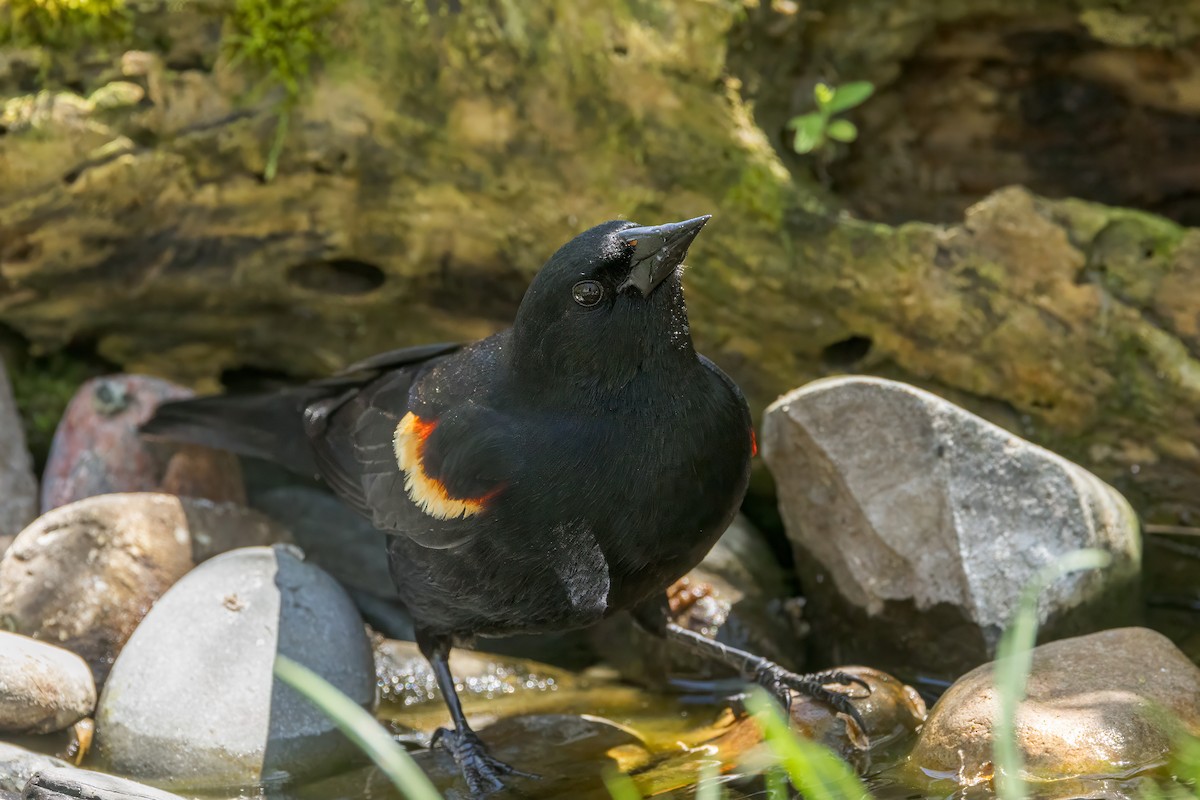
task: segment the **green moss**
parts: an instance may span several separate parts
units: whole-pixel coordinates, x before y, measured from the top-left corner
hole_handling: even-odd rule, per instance
[[[61,353],[57,353],[48,357],[25,359],[14,365],[9,374],[15,399],[24,424],[28,447],[39,469],[46,459],[54,433],[70,400],[85,381],[103,372],[96,364],[78,360]]]
[[[124,0],[5,0],[0,6],[0,43],[10,43],[25,46],[41,46],[54,49],[70,49],[90,42],[117,40],[127,36],[131,28],[131,19]]]
[[[275,139],[268,157],[264,176],[268,181],[274,176],[292,112],[309,85],[315,63],[331,56],[333,14],[341,0],[236,0],[228,18],[235,31],[224,40],[231,53],[231,62],[251,71],[267,86],[283,88],[284,96],[279,106],[279,116]]]
[[[741,171],[737,183],[729,189],[724,199],[727,204],[741,207],[777,225],[781,223],[787,197],[786,184],[765,164],[751,164]]]

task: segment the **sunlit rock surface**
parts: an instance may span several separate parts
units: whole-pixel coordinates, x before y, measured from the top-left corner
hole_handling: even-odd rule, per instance
[[[777,481],[780,508],[795,552],[815,639],[834,663],[852,659],[884,667],[914,669],[951,678],[993,656],[1000,634],[1012,617],[1022,588],[1060,556],[1080,548],[1099,548],[1113,555],[1108,569],[1063,575],[1044,592],[1038,616],[1047,637],[1103,629],[1137,618],[1141,541],[1138,523],[1125,498],[1086,470],[932,394],[903,383],[867,377],[841,377],[815,382],[785,395],[769,408],[763,427],[763,453]]]
[[[302,696],[272,676],[276,655],[283,655],[311,669],[360,705],[371,707],[376,695],[371,652],[361,620],[348,596],[331,576],[299,559],[295,547],[280,545],[233,550],[201,565],[168,591],[140,624],[116,662],[96,712],[97,763],[108,771],[169,788],[222,789],[291,781],[333,772],[362,756],[323,713]]]
[[[1122,628],[1054,642],[1034,648],[1025,699],[1019,705],[1015,721],[1017,744],[1027,775],[1037,781],[1120,778],[1166,764],[1179,731],[1200,735],[1200,671],[1166,637],[1144,628]],[[995,664],[986,664],[962,677],[945,693],[931,711],[908,763],[914,772],[967,786],[988,782],[993,774],[993,735],[996,711]]]
[[[90,668],[80,657],[67,650],[21,635],[0,631],[0,734],[35,734],[53,732],[66,728],[92,713],[96,700],[96,689]]]
[[[128,493],[90,497],[48,512],[23,531],[0,560],[0,619],[17,632],[57,644],[82,656],[92,669],[98,686],[102,684],[119,651],[156,599],[198,562],[235,547],[284,541],[288,534],[262,515],[242,507],[156,493]]]

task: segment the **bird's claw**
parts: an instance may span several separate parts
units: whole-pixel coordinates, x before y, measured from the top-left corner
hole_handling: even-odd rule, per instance
[[[450,754],[458,766],[467,784],[470,794],[474,797],[483,797],[504,787],[502,776],[511,776],[535,779],[541,776],[519,770],[491,756],[482,740],[472,731],[458,731],[439,727],[432,738],[430,746],[440,746]]]
[[[865,723],[856,707],[852,703],[848,694],[826,688],[831,684],[846,686],[857,685],[871,692],[870,686],[863,679],[841,671],[829,671],[806,674],[797,674],[772,664],[759,669],[754,676],[754,682],[767,690],[780,702],[785,710],[790,712],[792,691],[822,702],[853,719],[861,731],[866,731]]]

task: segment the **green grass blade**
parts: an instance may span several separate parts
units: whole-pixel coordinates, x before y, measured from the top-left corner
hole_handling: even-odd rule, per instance
[[[767,800],[790,800],[790,796],[787,783],[787,773],[781,768],[777,766],[772,766],[765,772],[765,779]]]
[[[1085,549],[1068,553],[1045,567],[1023,588],[1014,617],[998,643],[995,667],[995,681],[998,706],[994,728],[993,750],[995,767],[995,789],[1000,800],[1022,800],[1028,796],[1021,775],[1023,765],[1016,741],[1015,725],[1017,708],[1024,697],[1038,626],[1037,612],[1038,600],[1045,588],[1064,575],[1072,572],[1107,567],[1111,562],[1111,555],[1103,550]]]
[[[849,766],[828,749],[793,733],[776,703],[765,691],[758,689],[746,698],[746,705],[762,728],[765,742],[772,751],[796,788],[809,800],[861,800],[872,795]]]
[[[721,784],[718,766],[717,762],[706,762],[700,771],[698,782],[694,796],[695,800],[721,800],[725,795],[724,788]]]
[[[604,772],[603,779],[606,788],[613,800],[642,800],[642,796],[634,781],[626,774],[612,767]]]
[[[344,734],[368,754],[378,767],[409,800],[441,800],[441,796],[428,778],[403,747],[396,743],[372,715],[311,670],[283,656],[277,656],[274,667],[275,675],[325,713]]]

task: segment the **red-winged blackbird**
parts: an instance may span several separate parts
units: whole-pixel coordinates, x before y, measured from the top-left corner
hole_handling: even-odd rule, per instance
[[[560,248],[539,272],[522,300],[512,328],[470,345],[432,345],[385,353],[354,365],[331,379],[266,395],[214,397],[166,404],[143,431],[262,457],[325,480],[337,495],[388,534],[390,566],[399,593],[415,621],[418,645],[431,662],[455,725],[437,738],[453,755],[475,795],[501,787],[500,776],[517,771],[491,757],[464,718],[446,660],[450,649],[476,637],[583,627],[620,610],[631,610],[643,627],[730,664],[787,702],[790,688],[820,698],[857,717],[846,698],[825,685],[861,682],[840,673],[799,676],[759,657],[726,647],[668,622],[664,590],[699,562],[732,520],[746,490],[755,442],[747,403],[733,380],[693,349],[680,276],[683,257],[709,216],[653,227],[615,220],[590,229]]]

